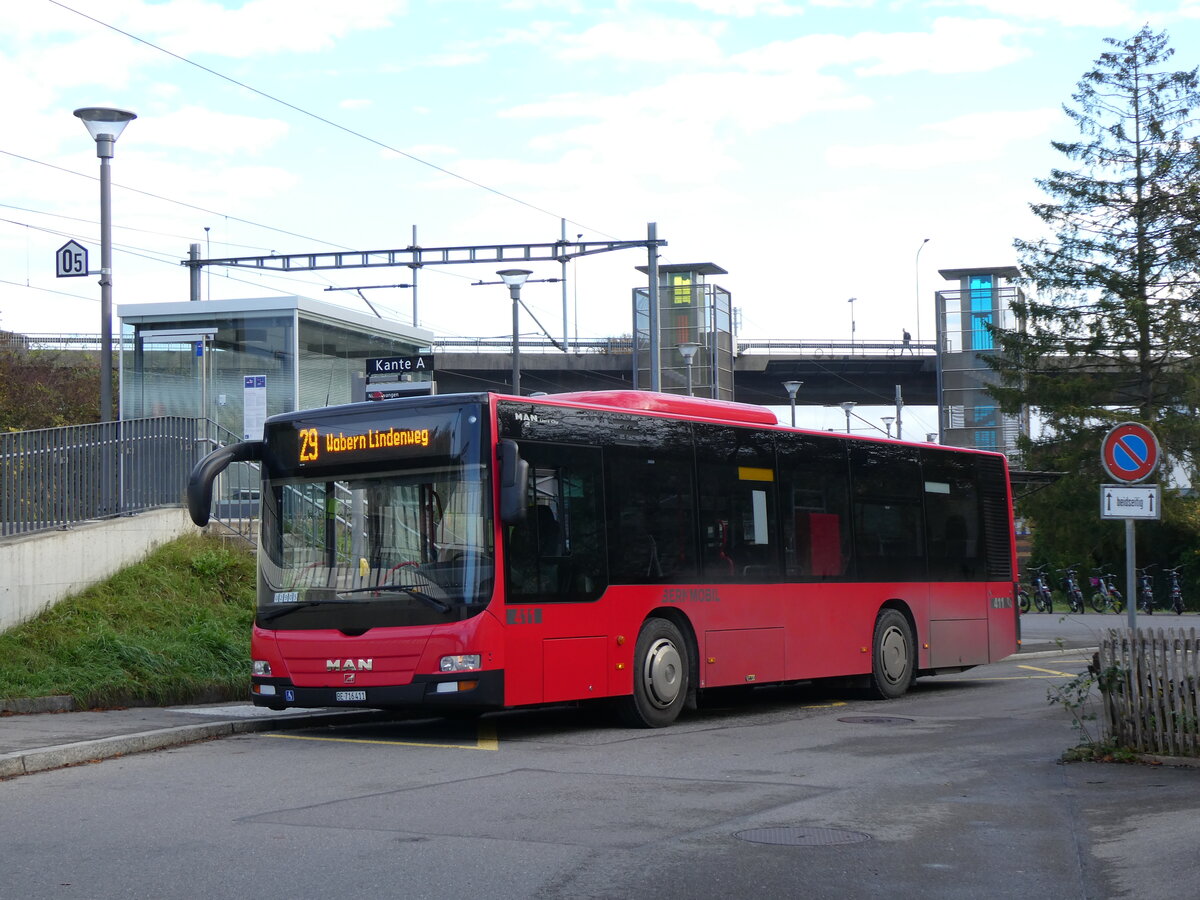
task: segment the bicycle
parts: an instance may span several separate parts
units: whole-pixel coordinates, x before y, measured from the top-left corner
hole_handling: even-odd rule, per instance
[[[1164,573],[1167,575],[1170,585],[1170,608],[1172,608],[1176,615],[1182,615],[1184,610],[1184,600],[1182,590],[1181,579],[1179,573],[1183,567],[1182,565],[1169,569],[1164,569]]]
[[[1093,570],[1097,576],[1091,579],[1097,590],[1091,599],[1092,608],[1099,614],[1110,610],[1120,615],[1124,607],[1124,599],[1113,583],[1114,575],[1110,573],[1104,573],[1102,569],[1097,568]]]
[[[1137,569],[1138,586],[1138,609],[1148,615],[1153,615],[1154,605],[1153,577],[1150,573],[1153,564]]]
[[[1031,575],[1032,597],[1032,605],[1040,613],[1051,613],[1053,609],[1053,596],[1045,573],[1046,565],[1036,567],[1030,567],[1027,572]]]
[[[1079,585],[1077,573],[1078,566],[1070,566],[1056,571],[1064,573],[1064,586],[1070,613],[1084,614],[1085,610],[1085,601],[1083,593]]]

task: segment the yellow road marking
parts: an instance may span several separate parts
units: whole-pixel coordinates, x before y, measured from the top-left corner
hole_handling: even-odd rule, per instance
[[[1059,676],[1068,677],[1074,677],[1074,673],[1067,673],[1055,670],[1047,669],[1026,665],[1018,665],[1017,668]]]
[[[971,679],[956,679],[960,681],[995,680],[1053,680],[1063,678],[1075,677],[1064,673],[1058,674],[1038,675],[982,677]]]
[[[842,707],[848,705],[843,701],[836,701],[828,704],[808,705],[800,707],[803,709],[820,709]]]
[[[413,741],[379,740],[296,735],[279,733],[264,733],[262,736],[283,739],[328,742],[416,747],[440,749],[453,749],[498,751],[499,744],[494,725],[490,723],[481,723],[478,730],[478,738],[476,744],[447,744]]]

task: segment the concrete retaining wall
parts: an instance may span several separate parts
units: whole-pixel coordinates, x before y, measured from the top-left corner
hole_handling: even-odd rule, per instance
[[[153,548],[195,529],[183,508],[167,508],[125,517],[75,526],[68,530],[48,532],[0,541],[0,632],[31,619],[60,600],[89,586],[144,558]]]

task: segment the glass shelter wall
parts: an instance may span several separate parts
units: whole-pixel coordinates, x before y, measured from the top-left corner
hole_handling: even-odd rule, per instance
[[[125,347],[121,360],[121,417],[134,418],[173,415],[208,418],[236,437],[255,438],[265,416],[351,402],[356,375],[361,384],[369,359],[415,355],[430,345],[431,333],[300,296],[246,299],[123,305],[119,310]]]
[[[415,353],[415,346],[412,340],[384,334],[371,334],[359,329],[325,320],[306,317],[301,313],[299,323],[299,410],[353,402],[352,387],[355,375],[365,375],[366,359],[405,356]]]
[[[122,325],[128,349],[121,356],[121,418],[176,415],[208,418],[234,434],[243,433],[243,396],[246,376],[264,376],[267,415],[295,409],[295,313],[284,313],[266,315],[240,314],[207,317],[202,323],[186,318]]]

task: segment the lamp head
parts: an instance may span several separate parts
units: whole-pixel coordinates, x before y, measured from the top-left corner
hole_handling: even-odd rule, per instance
[[[701,345],[695,342],[683,342],[677,345],[677,349],[683,357],[685,362],[690,365]]]
[[[100,141],[103,135],[115,142],[120,135],[127,123],[137,118],[136,114],[130,111],[112,108],[96,107],[87,107],[74,110],[74,115],[82,120],[94,140]]]
[[[798,390],[804,382],[795,380],[790,380],[782,383],[788,393],[789,397],[794,400]]]
[[[504,270],[499,270],[496,274],[500,276],[504,284],[510,287],[519,287],[524,284],[530,274],[532,274],[531,270],[519,269],[508,269]]]

